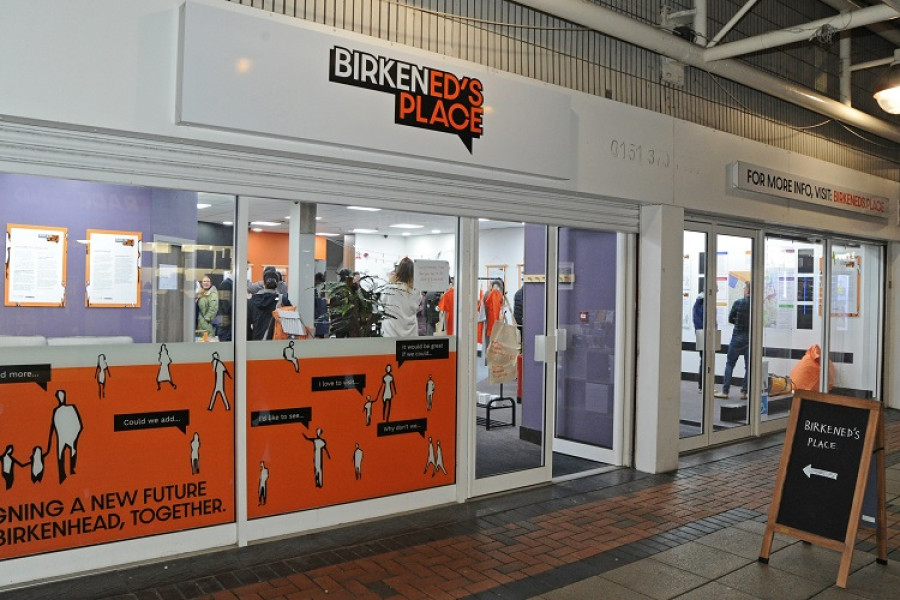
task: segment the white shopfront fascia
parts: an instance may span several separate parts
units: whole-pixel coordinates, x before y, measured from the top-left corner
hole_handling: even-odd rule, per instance
[[[900,241],[896,219],[859,218],[771,196],[749,198],[729,194],[724,174],[733,161],[774,165],[811,180],[828,180],[896,204],[900,184],[655,113],[426,52],[218,0],[153,0],[125,3],[115,0],[49,0],[38,3],[10,3],[0,24],[0,52],[20,59],[0,62],[0,171],[313,202],[356,204],[457,215],[638,232],[641,206],[660,205],[666,210],[649,210],[644,219],[661,216],[658,238],[667,246],[653,249],[661,264],[642,288],[642,294],[676,298],[680,292],[672,272],[680,255],[679,236],[665,230],[685,210],[857,235],[870,239]],[[330,53],[335,46],[479,81],[483,84],[483,133],[471,139],[471,152],[458,134],[395,123],[396,97],[383,91],[328,80]],[[118,543],[102,554],[91,548],[56,553],[50,570],[45,556],[15,560],[16,582],[130,562],[233,543],[238,533],[230,526]],[[391,498],[311,513],[309,527],[323,527],[396,510]],[[671,331],[681,315],[659,308],[657,318],[641,321],[642,332]],[[665,356],[652,368],[638,364],[638,377],[649,391],[676,375],[658,370]],[[447,490],[404,497],[405,506],[421,506],[454,498]],[[277,535],[288,524],[274,519],[261,524],[258,536]],[[637,401],[651,413],[662,401],[659,392]],[[61,19],[77,19],[78,28],[60,27]],[[192,13],[210,19],[206,25],[192,21]],[[900,260],[892,253],[890,271],[896,273]],[[654,450],[645,462],[654,463],[661,452]],[[900,335],[886,338],[888,349]]]

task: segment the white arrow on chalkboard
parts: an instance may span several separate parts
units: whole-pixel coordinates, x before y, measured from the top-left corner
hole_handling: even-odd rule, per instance
[[[803,468],[804,474],[809,478],[814,475],[831,479],[836,480],[838,476],[837,473],[820,469],[813,468],[811,464],[810,464]]]

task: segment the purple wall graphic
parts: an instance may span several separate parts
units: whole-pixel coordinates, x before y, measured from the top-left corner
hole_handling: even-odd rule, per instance
[[[87,229],[99,229],[141,232],[145,248],[156,234],[195,240],[197,228],[196,193],[20,175],[0,174],[0,225],[4,234],[8,223],[67,228],[66,306],[62,308],[38,307],[11,307],[0,305],[0,335],[42,335],[46,337],[128,335],[138,342],[150,342],[152,337],[152,253],[142,252],[141,308],[85,308],[86,246],[75,241],[87,237]],[[5,278],[0,285],[5,286]]]

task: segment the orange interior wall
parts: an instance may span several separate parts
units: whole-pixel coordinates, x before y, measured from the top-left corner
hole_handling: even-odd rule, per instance
[[[248,234],[248,261],[252,266],[251,277],[253,281],[261,281],[263,270],[267,265],[287,265],[289,260],[289,235],[285,233],[261,232],[250,232]]]
[[[248,260],[252,267],[252,281],[261,281],[263,269],[268,265],[287,265],[289,260],[289,235],[284,233],[262,232],[252,232],[248,233]],[[326,260],[327,253],[325,237],[315,236],[315,260]]]

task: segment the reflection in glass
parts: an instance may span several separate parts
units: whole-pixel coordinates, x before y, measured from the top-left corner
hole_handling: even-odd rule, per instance
[[[765,264],[763,298],[763,318],[762,395],[761,416],[763,421],[786,417],[789,413],[793,389],[820,390],[820,361],[823,345],[822,283],[823,279],[822,262],[824,251],[822,244],[810,241],[767,236],[765,243]]]
[[[832,248],[831,285],[831,306],[829,368],[827,374],[830,393],[865,398],[877,398],[880,394],[879,372],[881,340],[881,284],[883,277],[883,252],[881,247],[867,244],[834,244]]]
[[[705,430],[705,417],[703,387],[705,358],[703,350],[704,338],[707,238],[707,233],[685,230],[683,244],[682,299],[681,303],[682,317],[680,432],[680,438],[692,437],[703,434]]]

